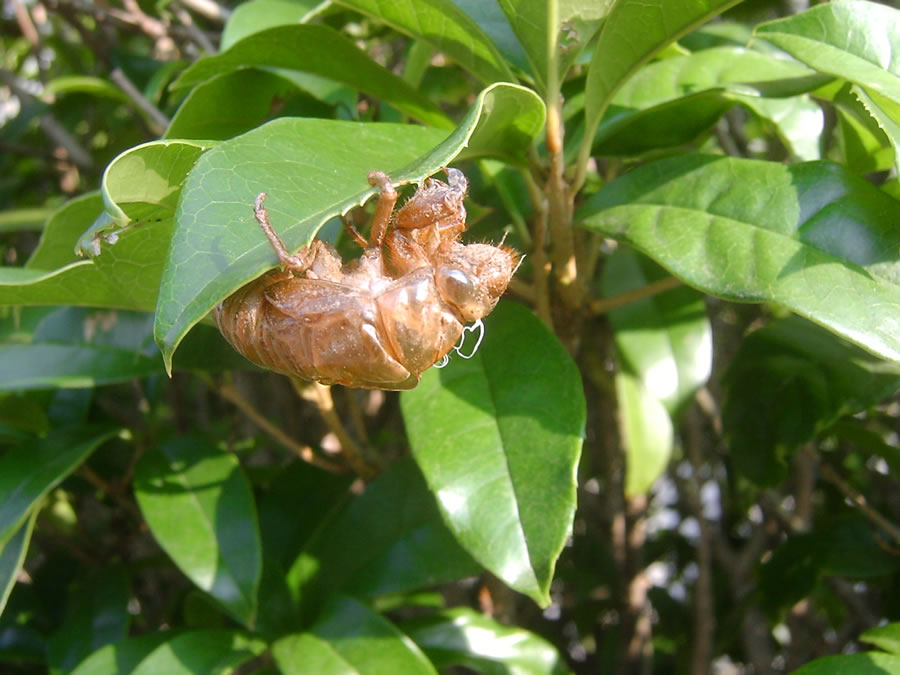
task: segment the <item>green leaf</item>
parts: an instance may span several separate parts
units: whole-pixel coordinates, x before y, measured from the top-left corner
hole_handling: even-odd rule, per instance
[[[168,138],[185,138],[225,140],[255,128],[273,117],[273,110],[278,110],[278,117],[289,115],[317,117],[329,116],[333,106],[324,104],[301,92],[297,84],[281,74],[253,68],[247,68],[217,76],[195,87],[182,103],[164,135]],[[305,103],[307,108],[298,110],[297,101]]]
[[[590,139],[617,90],[657,52],[671,42],[735,4],[740,0],[621,0],[613,6],[600,31],[589,69],[586,86],[586,136]],[[583,152],[590,148],[586,142]]]
[[[436,667],[446,670],[453,666],[460,666],[482,673],[556,674],[569,672],[557,650],[542,637],[521,628],[507,626],[465,607],[440,612],[431,616],[404,622],[400,627],[425,653]]]
[[[317,526],[336,505],[345,501],[353,478],[351,474],[341,475],[325,472],[298,459],[280,470],[259,500],[259,520],[265,557],[277,560],[280,565],[287,567],[297,558]],[[390,508],[390,503],[372,506],[372,512],[379,512],[382,507]],[[376,488],[370,486],[367,494]],[[386,473],[393,475],[392,469]],[[296,516],[302,513],[303,518]]]
[[[554,0],[557,24],[549,26],[551,3],[526,0],[497,0],[520,43],[524,47],[539,89],[543,90],[548,81],[550,49],[555,49],[554,61],[557,65],[558,77],[563,78],[568,69],[593,36],[613,4],[613,0],[592,1],[588,0]]]
[[[266,648],[266,643],[261,639],[235,631],[222,629],[210,629],[184,633],[173,637],[156,648],[131,671],[132,675],[195,675],[199,673],[226,673],[243,663],[261,654]]]
[[[880,545],[863,516],[833,517],[830,522],[811,532],[792,536],[774,550],[771,556],[758,570],[760,597],[768,611],[773,615],[792,606],[810,593],[820,578],[831,575],[856,579],[873,579],[894,574],[900,566],[900,561]]]
[[[400,32],[428,43],[486,84],[503,81],[516,82],[505,61],[495,46],[477,23],[450,0],[430,0],[426,3],[404,2],[382,2],[378,0],[335,0],[337,4],[344,5],[381,21]]]
[[[670,459],[674,442],[674,434],[671,419],[661,402],[647,391],[638,379],[623,370],[615,374],[615,385],[620,421],[620,432],[626,457],[625,493],[628,497],[646,494],[665,470]]]
[[[285,24],[304,23],[318,14],[329,4],[328,0],[250,0],[235,7],[223,30],[220,42],[220,51],[224,51],[243,38],[264,30]]]
[[[823,657],[806,664],[793,672],[793,675],[845,675],[849,673],[856,675],[895,675],[900,672],[900,656],[891,655],[875,652],[847,655],[835,655]]]
[[[150,357],[128,349],[121,349],[99,345],[44,344],[0,345],[0,391],[58,388],[87,388],[125,381],[164,372],[163,363],[158,357]]]
[[[191,141],[157,141],[128,150],[117,157],[106,170],[103,181],[103,199],[107,208],[89,228],[84,219],[93,213],[97,202],[93,195],[68,203],[50,221],[41,244],[27,268],[0,268],[0,304],[57,304],[147,310],[152,310],[156,304],[163,262],[170,243],[175,206],[186,174],[196,160],[211,144]],[[84,233],[76,245],[80,251],[94,256],[93,261],[76,261],[68,252],[75,243],[70,237],[79,227]]]
[[[787,98],[761,98],[754,96],[733,95],[734,99],[758,116],[772,125],[778,137],[793,158],[806,161],[818,160],[822,157],[822,139],[825,129],[825,117],[821,106],[807,95],[795,96]]]
[[[85,657],[103,646],[123,640],[127,635],[130,618],[127,607],[131,593],[129,579],[122,564],[108,567],[96,575],[77,584],[68,595],[67,616],[62,625],[48,640],[48,662],[53,670],[67,672],[74,668]]]
[[[109,80],[97,77],[82,75],[68,75],[55,78],[46,83],[44,90],[44,97],[52,100],[71,93],[80,93],[87,94],[94,98],[102,97],[124,103],[132,104],[132,100],[127,94],[117,87]]]
[[[56,430],[46,437],[29,443],[24,443],[6,452],[0,459],[0,543],[8,541],[20,527],[30,512],[44,496],[82,463],[101,444],[117,433],[117,431],[95,426],[83,425],[76,428]]]
[[[900,51],[900,10],[882,4],[860,0],[843,0],[839,2],[821,4],[797,15],[756,26],[755,35],[772,43],[818,71],[842,78],[878,92],[895,103],[900,103],[900,60],[897,56]]]
[[[749,302],[777,302],[884,358],[900,360],[900,237],[893,221],[899,203],[866,181],[829,162],[814,162],[785,166],[779,163],[689,154],[645,165],[608,185],[587,200],[575,217],[586,227],[623,240],[654,259],[673,274],[698,289],[731,300]]]
[[[527,74],[531,72],[527,55],[511,27],[507,18],[498,3],[475,0],[452,0],[454,4],[467,14],[486,34],[502,56],[507,65]],[[428,50],[434,50],[429,45]],[[421,42],[416,44],[426,44]]]
[[[308,610],[329,593],[340,590],[361,598],[373,598],[380,595],[418,589],[478,574],[482,570],[459,546],[442,521],[434,500],[414,463],[408,459],[395,463],[344,509],[342,504],[330,518],[320,521],[319,528],[289,572],[288,584]]]
[[[189,176],[178,213],[178,221],[160,291],[155,328],[156,338],[168,366],[174,351],[185,334],[221,300],[278,263],[275,254],[253,218],[252,209],[257,193],[268,192],[266,206],[274,227],[290,251],[308,243],[325,221],[366,201],[376,190],[367,184],[367,173],[376,169],[388,172],[396,183],[418,182],[450,163],[468,145],[466,156],[485,154],[513,155],[524,159],[531,142],[543,125],[544,106],[530,90],[511,85],[496,85],[483,91],[457,130],[453,133],[409,125],[371,124],[309,119],[280,119],[220,145],[202,157]]]
[[[720,116],[738,101],[751,100],[760,96],[783,96],[806,92],[823,83],[823,78],[801,64],[784,58],[736,47],[717,47],[690,54],[664,59],[643,67],[617,91],[595,134],[592,153],[597,154],[626,155],[681,145],[693,140],[713,126]]]
[[[585,404],[578,370],[563,347],[538,319],[522,307],[505,301],[486,319],[484,342],[471,360],[453,359],[447,369],[426,371],[418,387],[401,395],[401,406],[413,454],[439,504],[442,515],[459,542],[479,562],[510,586],[546,606],[555,563],[570,529],[575,507],[575,472],[580,452],[585,416]]]
[[[874,405],[900,388],[900,364],[882,361],[855,346],[843,342],[825,330],[797,317],[771,322],[745,339],[734,359],[723,383],[726,389],[722,415],[725,432],[730,439],[732,457],[743,474],[756,482],[772,485],[780,481],[788,470],[781,449],[791,450],[810,440],[842,416],[855,413]]]
[[[609,312],[617,348],[630,373],[638,377],[649,394],[662,402],[673,417],[688,404],[697,390],[706,383],[712,368],[712,333],[702,297],[689,288],[676,288],[628,303]],[[607,259],[603,272],[603,288],[605,296],[614,296],[634,291],[667,278],[666,273],[651,261],[627,249],[621,249]]]
[[[162,140],[142,145],[122,153],[109,166],[104,174],[102,188],[106,210],[82,236],[77,246],[82,253],[92,256],[94,264],[106,276],[108,283],[123,298],[119,306],[143,310],[152,309],[156,303],[163,262],[170,244],[176,206],[187,173],[201,155],[211,147],[212,142]]]
[[[400,673],[437,675],[434,667],[411,640],[383,618],[364,605],[347,596],[334,596],[321,614],[309,633],[291,635],[277,641],[271,649],[279,670],[289,675],[328,675],[332,673],[364,673],[374,675]]]
[[[71,200],[54,212],[47,222],[40,243],[25,267],[0,267],[0,305],[53,305],[57,304],[103,306],[124,306],[126,302],[118,289],[110,286],[104,274],[88,261],[79,261],[74,251],[80,234],[92,224],[104,207],[100,192],[94,192]]]
[[[29,546],[35,522],[39,509],[35,508],[31,510],[30,515],[8,539],[0,545],[0,615],[2,615],[25,559]]]
[[[833,86],[820,89],[816,94],[823,98],[830,99],[836,113],[837,124],[836,135],[839,142],[840,158],[847,167],[857,173],[861,174],[890,169],[895,161],[890,141],[871,113],[862,103],[863,90],[857,86],[844,83],[843,86]]]
[[[75,669],[71,671],[70,675],[95,675],[101,673],[132,673],[139,663],[161,644],[172,637],[170,633],[161,631],[133,637],[129,637],[116,643],[102,647],[83,660]]]
[[[889,624],[868,629],[860,635],[859,640],[874,645],[885,651],[896,655],[900,655],[900,623],[895,622]]]
[[[145,454],[138,465],[135,480],[135,496],[151,531],[160,545],[184,573],[200,588],[215,598],[235,617],[247,626],[254,625],[257,610],[256,595],[261,573],[261,546],[254,501],[249,484],[236,458],[219,450],[204,439],[186,437],[167,442],[156,451]]]
[[[869,94],[862,87],[854,86],[852,90],[886,136],[893,151],[893,163],[895,167],[900,168],[900,103],[875,93]]]
[[[388,70],[372,60],[346,37],[328,26],[296,24],[280,26],[252,34],[240,40],[220,54],[202,58],[185,70],[172,86],[177,89],[196,85],[217,75],[253,66],[294,70],[315,74],[343,83],[391,105],[425,124],[445,128],[452,126],[445,114],[424,95]]]

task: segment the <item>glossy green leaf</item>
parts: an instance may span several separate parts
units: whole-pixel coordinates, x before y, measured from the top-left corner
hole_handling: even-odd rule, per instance
[[[320,675],[364,673],[368,675],[389,675],[400,673],[437,675],[434,667],[411,640],[383,618],[361,603],[349,597],[337,595],[333,597],[308,633],[287,636],[273,644],[272,653],[280,671],[289,675]]]
[[[864,106],[860,95],[864,91],[856,85],[836,83],[821,89],[816,94],[831,102],[834,108],[837,125],[836,134],[841,162],[854,172],[861,174],[890,169],[895,161],[890,141],[869,110]]]
[[[543,105],[531,91],[512,85],[497,85],[483,91],[461,124],[454,133],[408,125],[368,124],[309,119],[281,119],[219,145],[195,164],[179,207],[177,225],[160,292],[154,336],[167,362],[185,333],[225,297],[278,263],[273,251],[253,218],[252,207],[257,194],[264,191],[269,194],[266,206],[273,225],[290,251],[308,243],[326,220],[368,200],[376,191],[365,180],[370,170],[386,170],[397,183],[418,182],[450,163],[467,146],[467,156],[486,154],[512,155],[524,158],[533,139],[543,125]]]
[[[2,615],[11,592],[17,580],[19,573],[23,566],[30,542],[35,522],[39,509],[33,508],[30,514],[14,533],[0,545],[0,615]]]
[[[287,675],[354,675],[361,672],[343,658],[333,647],[329,642],[310,633],[288,635],[278,640],[272,645],[271,651],[280,673]]]
[[[870,652],[846,655],[835,655],[823,657],[806,664],[793,672],[793,675],[845,675],[851,673],[855,675],[895,675],[900,672],[900,656],[884,654],[877,652]]]
[[[86,388],[124,381],[164,372],[163,363],[158,356],[147,356],[130,350],[98,345],[77,345],[44,343],[23,345],[0,345],[0,391],[57,388]]]
[[[807,95],[795,96],[787,98],[761,98],[754,96],[732,95],[732,98],[761,118],[771,124],[776,134],[792,157],[802,161],[810,161],[822,158],[822,138],[825,131],[825,116],[821,106]]]
[[[417,388],[401,395],[401,406],[412,452],[440,506],[442,515],[459,542],[475,559],[510,586],[546,606],[555,563],[570,529],[575,507],[575,472],[580,452],[585,415],[585,404],[578,369],[556,338],[524,307],[505,301],[486,319],[484,341],[472,359],[453,358],[447,368],[427,370]]]
[[[542,674],[559,674],[569,672],[563,659],[553,645],[537,635],[521,628],[507,626],[465,607],[460,607],[423,618],[404,622],[400,627],[425,653],[438,668],[448,669],[452,666],[462,666],[479,673]]]
[[[138,465],[135,478],[135,496],[151,531],[160,545],[178,566],[196,585],[219,601],[228,611],[245,625],[253,626],[257,612],[256,595],[261,573],[261,546],[254,502],[250,486],[236,458],[219,450],[207,441],[197,438],[186,437],[167,442],[156,451],[145,453]]]
[[[71,199],[51,214],[47,220],[38,246],[27,262],[26,267],[38,270],[52,270],[80,260],[75,250],[80,235],[91,226],[104,207],[101,191],[95,191]]]
[[[860,641],[874,645],[885,651],[896,655],[900,655],[900,623],[895,622],[889,624],[868,629],[860,635]]]
[[[452,0],[454,4],[467,14],[484,32],[490,39],[508,65],[526,74],[530,74],[530,67],[527,55],[499,4],[495,2],[483,2],[483,0]]]
[[[663,404],[644,387],[639,380],[625,370],[615,373],[615,386],[619,415],[619,429],[626,458],[625,493],[628,497],[646,494],[665,470],[671,457],[674,441],[674,433],[671,420]]]
[[[208,146],[193,142],[162,141],[144,145],[125,152],[113,161],[104,174],[103,197],[107,211],[99,211],[100,201],[95,194],[76,199],[62,207],[49,221],[40,245],[26,268],[0,268],[0,304],[57,304],[149,310],[155,306],[164,257],[169,247],[175,204],[185,175],[196,159]],[[80,251],[96,255],[93,261],[79,260],[71,253],[77,242]],[[84,233],[80,239],[75,234],[79,229]]]
[[[782,480],[787,471],[786,452],[807,442],[842,416],[855,413],[874,405],[900,388],[900,364],[882,361],[857,347],[846,343],[818,326],[797,317],[772,322],[745,338],[725,378],[726,397],[723,406],[722,416],[725,433],[729,437],[733,460],[745,476],[760,483],[774,485]]]
[[[689,155],[662,160],[632,171],[590,197],[575,216],[585,227],[624,240],[692,286],[727,299],[748,302],[775,301],[883,357],[900,361],[900,234],[894,225],[898,202],[864,180],[827,161],[787,166],[772,162],[698,155]]]
[[[131,594],[129,580],[123,565],[112,565],[99,573],[76,584],[69,594],[67,605],[67,615],[63,623],[48,640],[48,660],[51,668],[58,672],[68,672],[87,656],[103,646],[118,642],[126,637],[130,621],[127,607]]]
[[[195,675],[199,673],[228,673],[241,664],[259,655],[267,648],[263,640],[236,631],[221,629],[210,629],[183,633],[173,637],[157,647],[148,655],[131,671],[132,675]]]
[[[418,2],[382,2],[378,0],[335,0],[337,4],[347,6],[381,21],[400,32],[428,43],[486,84],[503,81],[516,82],[503,58],[495,46],[477,23],[450,0],[430,0],[426,3]]]
[[[313,17],[329,4],[328,0],[250,0],[235,7],[223,30],[220,42],[220,51],[224,51],[242,38],[264,30],[285,24],[304,23]]]
[[[754,34],[772,43],[818,71],[842,78],[878,92],[896,103],[900,102],[900,10],[882,4],[860,0],[844,0],[813,7],[797,15],[759,25]]]
[[[53,305],[57,304],[119,307],[127,303],[119,289],[110,286],[105,275],[93,264],[76,256],[75,247],[81,233],[88,229],[103,209],[103,202],[99,191],[72,199],[53,213],[46,223],[40,243],[25,267],[0,267],[0,305]]]
[[[525,50],[538,86],[542,90],[548,81],[551,43],[557,52],[552,56],[556,63],[559,77],[563,77],[570,66],[593,36],[613,4],[612,0],[593,1],[589,0],[553,0],[556,25],[550,26],[551,3],[528,0],[497,0],[518,39]]]
[[[418,589],[478,574],[482,569],[459,546],[442,521],[434,500],[414,463],[409,460],[402,460],[395,463],[345,508],[339,507],[333,515],[322,523],[290,570],[288,583],[305,608],[313,606],[329,593],[340,590],[361,598],[373,598],[380,595]]]
[[[618,89],[659,50],[686,33],[719,14],[740,0],[621,0],[613,6],[600,31],[593,54],[586,85],[586,136],[593,139],[595,130]],[[586,143],[584,153],[590,147]]]
[[[712,333],[702,296],[683,286],[632,302],[609,312],[617,348],[628,370],[639,378],[648,393],[663,402],[670,414],[675,415],[691,400],[696,390],[706,383],[712,368]],[[652,262],[628,249],[621,249],[607,259],[603,272],[603,288],[605,296],[614,296],[633,291],[666,278],[665,272]]]
[[[448,119],[435,104],[406,82],[372,60],[346,37],[328,26],[296,24],[280,26],[252,34],[238,41],[222,53],[200,59],[184,72],[173,85],[175,89],[196,85],[217,75],[248,67],[264,67],[294,70],[315,74],[343,83],[391,105],[423,123],[444,128],[452,126]]]
[[[617,91],[595,134],[593,149],[594,154],[632,154],[680,145],[691,141],[711,127],[737,101],[762,96],[797,94],[808,91],[823,83],[823,78],[805,66],[791,60],[737,47],[717,47],[690,54],[664,59],[643,67]]]
[[[900,168],[900,104],[896,101],[875,93],[870,95],[862,87],[854,86],[852,90],[886,136],[893,151],[893,163],[895,167]]]
[[[41,439],[20,445],[7,451],[0,459],[0,542],[5,542],[18,530],[38,501],[80,465],[101,444],[114,435],[117,431],[95,426],[83,425],[73,429],[60,429]]]
[[[287,115],[321,117],[332,111],[332,107],[320,102],[301,92],[296,83],[280,74],[255,68],[246,68],[217,76],[195,87],[182,103],[164,135],[168,138],[181,138],[225,140],[255,128],[273,117],[273,110],[278,110],[278,117]],[[307,104],[305,108],[296,104],[299,99]]]
[[[297,460],[282,468],[259,499],[258,507],[262,541],[266,558],[273,558],[286,568],[296,559],[319,523],[338,505],[348,499],[348,490],[353,479],[352,474],[341,475],[325,472],[302,461]],[[382,504],[372,509],[380,512]]]
[[[90,675],[118,673],[132,673],[137,665],[161,644],[173,636],[167,632],[156,632],[133,637],[129,637],[114,644],[107,645],[94,652],[82,661],[75,669],[71,671],[70,675]]]

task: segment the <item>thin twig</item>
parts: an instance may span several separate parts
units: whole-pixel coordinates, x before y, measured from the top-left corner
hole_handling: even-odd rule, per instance
[[[346,473],[344,468],[316,455],[312,448],[296,442],[281,429],[272,423],[238,392],[234,386],[226,383],[216,386],[209,381],[206,383],[223,398],[232,403],[262,430],[280,444],[292,452],[303,461],[333,473]]]
[[[152,130],[156,135],[161,135],[169,125],[169,119],[140,92],[127,76],[121,68],[115,66],[110,73],[110,78],[135,104],[150,119]]]
[[[602,298],[594,300],[590,306],[592,314],[597,315],[602,315],[612,310],[631,303],[660,293],[680,286],[683,283],[678,279],[674,277],[667,277],[648,284],[637,289],[608,298]]]
[[[210,0],[180,0],[180,4],[212,21],[224,24],[231,16],[232,12],[230,9]]]
[[[216,53],[216,48],[207,36],[197,27],[189,13],[175,2],[170,7],[178,21],[184,26],[195,43],[200,46],[203,50],[210,54]]]
[[[872,522],[892,538],[896,543],[900,545],[900,528],[886,518],[879,512],[869,506],[864,496],[847,483],[830,465],[823,463],[820,466],[820,473],[824,479],[831,483]]]
[[[338,439],[341,445],[343,455],[347,462],[361,478],[368,481],[377,475],[378,469],[366,461],[362,449],[350,436],[335,409],[330,387],[316,382],[306,382],[291,378],[292,385],[300,397],[314,404],[325,422]]]

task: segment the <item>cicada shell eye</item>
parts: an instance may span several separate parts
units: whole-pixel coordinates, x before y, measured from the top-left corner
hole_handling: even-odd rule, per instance
[[[445,255],[444,263],[438,266],[435,271],[436,282],[442,298],[457,310],[463,320],[467,322],[476,320],[485,316],[492,310],[506,289],[518,264],[518,255],[513,250],[485,244],[472,244],[468,245],[456,244]]]

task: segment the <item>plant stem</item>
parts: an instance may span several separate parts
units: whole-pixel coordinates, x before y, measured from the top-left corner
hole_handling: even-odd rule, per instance
[[[608,298],[603,298],[595,300],[591,303],[591,312],[596,315],[601,315],[620,307],[645,298],[650,297],[659,293],[676,288],[683,284],[680,280],[674,277],[668,277],[646,285],[640,288]]]
[[[893,539],[895,543],[900,544],[900,528],[886,518],[879,512],[869,506],[864,496],[847,483],[830,465],[822,463],[820,467],[820,473],[825,480],[831,483],[871,521]]]
[[[305,382],[291,377],[292,384],[299,397],[314,404],[329,428],[335,435],[340,443],[343,455],[347,462],[360,477],[367,481],[378,475],[378,468],[367,461],[363,454],[362,448],[353,439],[347,431],[340,417],[335,410],[330,387],[316,382]]]
[[[263,431],[302,460],[308,463],[333,473],[346,473],[345,469],[338,465],[316,455],[312,448],[296,442],[280,428],[272,423],[248,401],[244,398],[232,384],[226,383],[217,386],[208,379],[207,384],[223,398],[232,403]]]

